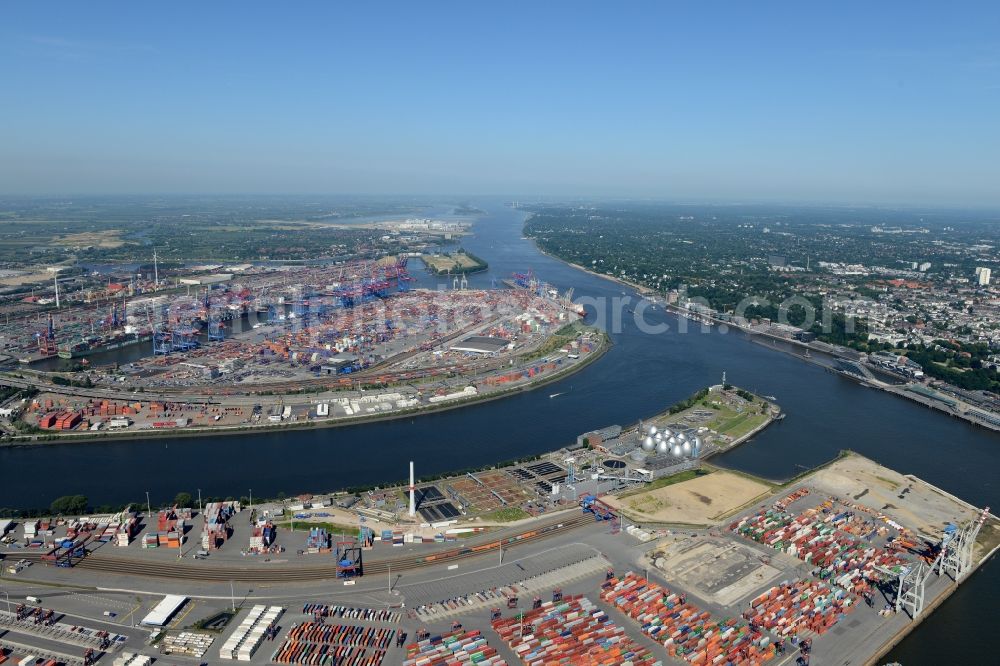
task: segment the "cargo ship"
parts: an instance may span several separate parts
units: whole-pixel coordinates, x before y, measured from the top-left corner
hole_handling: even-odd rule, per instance
[[[145,342],[150,342],[152,338],[151,334],[120,334],[107,338],[98,336],[83,339],[74,343],[60,345],[58,351],[58,358],[69,359],[78,358],[102,352],[114,350]]]

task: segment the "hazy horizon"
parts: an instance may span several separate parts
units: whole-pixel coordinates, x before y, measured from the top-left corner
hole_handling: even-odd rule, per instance
[[[719,7],[646,3],[618,6],[548,3],[339,6],[305,3],[292,13],[271,5],[165,7],[122,4],[9,7],[0,33],[0,70],[4,75],[5,120],[0,132],[0,190],[7,196],[213,195],[514,196],[572,199],[619,199],[730,204],[875,205],[976,209],[1000,207],[1000,7],[971,2],[963,12],[930,4],[806,6],[799,3]]]

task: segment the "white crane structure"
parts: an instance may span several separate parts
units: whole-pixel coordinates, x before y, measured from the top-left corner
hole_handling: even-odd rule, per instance
[[[875,569],[889,578],[897,578],[897,592],[895,598],[895,607],[896,613],[906,609],[912,619],[917,619],[923,611],[925,600],[925,584],[933,570],[922,561],[918,561],[897,572],[885,567],[875,567]]]
[[[991,510],[987,506],[981,513],[979,517],[971,521],[964,528],[958,528],[952,525],[946,528],[942,541],[940,553],[931,566],[939,575],[943,572],[949,574],[958,583],[974,569],[974,549],[977,537]]]

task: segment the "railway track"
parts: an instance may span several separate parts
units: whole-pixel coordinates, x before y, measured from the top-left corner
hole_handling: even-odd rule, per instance
[[[305,378],[297,380],[267,383],[265,387],[268,392],[299,392],[303,390],[338,389],[348,389],[358,383],[369,386],[386,385],[438,377],[444,379],[451,375],[461,375],[471,371],[475,373],[495,371],[507,366],[504,359],[491,359],[474,364],[459,362],[438,366],[405,370],[392,370],[391,367],[419,354],[442,346],[479,328],[495,323],[500,317],[496,316],[488,320],[480,321],[435,339],[429,349],[417,349],[404,351],[348,376]],[[143,399],[166,401],[210,404],[230,396],[249,396],[254,394],[243,387],[234,385],[187,387],[153,387],[143,394]],[[48,386],[51,373],[25,369],[19,371],[32,379],[4,377],[3,384],[21,388],[32,388],[45,384],[47,391],[99,399],[134,400],[135,396],[131,391],[117,391],[112,388],[97,387],[89,389],[78,387]]]
[[[322,565],[250,568],[229,566],[215,566],[183,562],[161,562],[90,554],[75,564],[73,568],[111,574],[211,582],[239,581],[244,582],[298,582],[337,578],[336,562]],[[500,547],[509,548],[538,541],[594,522],[593,515],[581,514],[570,517],[559,523],[550,523],[538,528],[500,539],[488,540],[482,543],[421,556],[405,556],[364,564],[364,575],[386,574],[390,569],[399,572],[445,563],[452,563],[494,551]],[[8,553],[10,559],[24,559],[36,563],[44,562],[40,553]]]

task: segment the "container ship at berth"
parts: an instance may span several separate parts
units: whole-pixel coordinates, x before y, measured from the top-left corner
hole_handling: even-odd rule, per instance
[[[139,333],[119,333],[108,336],[91,336],[78,341],[60,345],[57,352],[59,357],[65,359],[79,358],[97,353],[114,350],[137,344],[152,341],[152,335],[146,331]]]
[[[540,296],[546,295],[553,300],[562,302],[564,306],[573,311],[580,317],[586,317],[586,311],[584,306],[572,302],[573,288],[569,289],[565,294],[560,295],[557,289],[538,280],[530,269],[525,273],[513,273],[511,277],[501,281],[503,285],[511,289],[529,291]]]

